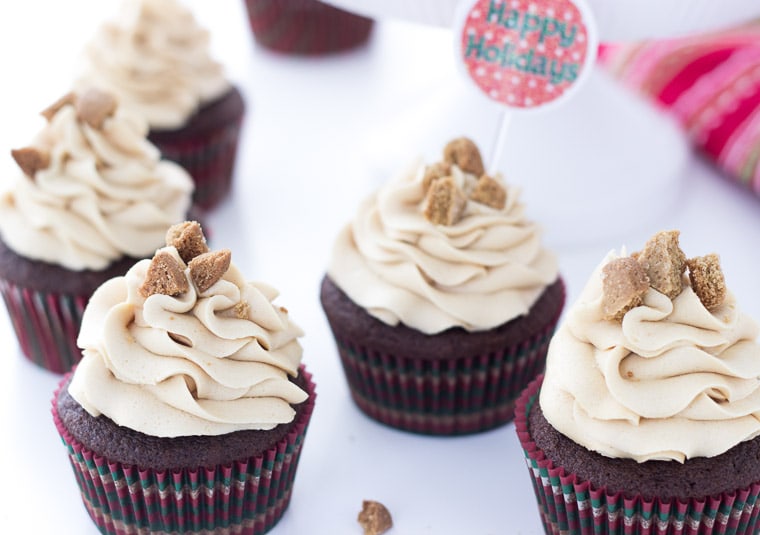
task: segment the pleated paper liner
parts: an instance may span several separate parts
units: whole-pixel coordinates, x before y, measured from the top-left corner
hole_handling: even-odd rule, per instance
[[[359,342],[342,337],[339,326],[332,325],[340,357],[353,399],[362,411],[377,421],[402,430],[431,435],[459,435],[485,431],[505,424],[512,420],[514,413],[514,402],[526,385],[543,370],[549,341],[557,324],[564,300],[564,291],[553,316],[548,316],[546,324],[534,334],[518,343],[497,351],[451,359],[432,359],[413,358],[379,352]]]
[[[233,88],[231,94],[221,97],[229,100],[229,108],[220,109],[218,115],[208,120],[204,119],[204,125],[185,132],[181,129],[173,131],[151,130],[148,139],[160,149],[162,157],[181,165],[191,176],[195,184],[193,199],[195,205],[205,210],[211,209],[219,203],[230,191],[245,108],[244,102],[238,90]],[[212,104],[206,109],[201,109],[200,113],[218,113]]]
[[[744,535],[757,534],[760,530],[760,506],[757,502],[760,491],[760,482],[756,482],[747,487],[717,495],[684,500],[676,499],[646,498],[642,496],[608,492],[605,487],[597,488],[573,474],[567,474],[563,468],[556,466],[532,440],[528,427],[528,416],[534,403],[538,401],[538,395],[543,377],[541,376],[529,385],[517,401],[515,423],[525,457],[546,534],[587,535],[613,534],[634,535]]]
[[[257,42],[267,48],[280,52],[305,55],[321,55],[350,49],[358,46],[367,41],[373,25],[373,20],[333,7],[315,0],[246,0],[246,4],[250,26]]]
[[[146,469],[109,460],[89,450],[72,436],[64,426],[57,412],[56,403],[60,389],[68,382],[68,376],[64,377],[53,397],[53,416],[56,427],[66,448],[87,512],[103,534],[124,535],[155,533],[186,534],[207,533],[257,535],[267,532],[281,518],[289,504],[299,459],[316,397],[315,386],[310,375],[302,365],[300,372],[306,380],[309,397],[291,432],[261,455],[208,468],[193,467],[171,470]]]
[[[0,291],[6,304],[8,312],[23,354],[27,359],[44,368],[57,373],[65,373],[81,359],[81,352],[76,344],[83,312],[90,296],[82,296],[42,292],[16,285],[4,279],[0,279]]]

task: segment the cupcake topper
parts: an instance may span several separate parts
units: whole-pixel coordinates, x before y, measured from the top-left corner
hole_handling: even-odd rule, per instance
[[[591,70],[596,54],[597,39],[594,20],[584,0],[462,0],[455,16],[454,32],[456,63],[471,86],[507,111],[524,112],[548,109],[566,99],[581,85]],[[490,163],[492,167],[496,164],[499,149],[503,144],[509,122],[509,113],[505,112],[502,117],[501,128]]]

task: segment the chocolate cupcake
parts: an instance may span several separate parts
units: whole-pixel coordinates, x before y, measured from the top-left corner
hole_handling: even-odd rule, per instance
[[[62,380],[53,400],[53,419],[66,447],[86,509],[102,533],[265,533],[281,518],[289,504],[298,462],[315,400],[315,386],[301,362],[300,328],[292,322],[286,309],[273,303],[278,292],[263,283],[248,283],[232,262],[230,250],[208,251],[198,224],[184,223],[169,230],[166,247],[158,250],[152,259],[138,262],[124,276],[109,280],[96,291],[86,309],[79,340],[84,356],[74,371]]]
[[[206,209],[214,207],[230,191],[236,154],[245,107],[241,92],[226,80],[222,66],[209,56],[209,33],[199,26],[192,13],[176,0],[125,0],[119,17],[102,25],[85,50],[85,70],[77,84],[102,88],[115,93],[122,103],[143,115],[150,125],[149,139],[159,148],[165,157],[182,165],[194,179],[196,186],[193,199],[197,206]]]
[[[186,218],[191,205],[192,181],[185,171],[175,164],[161,159],[158,150],[146,140],[147,126],[140,117],[120,106],[111,94],[88,89],[80,94],[68,94],[42,113],[48,122],[30,146],[12,152],[22,174],[0,198],[0,288],[24,356],[57,374],[67,371],[80,357],[76,339],[83,311],[89,297],[100,284],[114,276],[123,274],[137,259],[148,257],[162,242],[167,227]]]
[[[250,26],[256,42],[269,49],[285,53],[305,55],[320,55],[348,50],[359,46],[367,41],[374,23],[371,19],[351,13],[316,0],[245,0]]]
[[[516,427],[528,464],[546,533],[590,534],[625,533],[716,533],[755,534],[760,527],[756,502],[760,493],[760,424],[756,416],[760,410],[760,349],[757,324],[739,311],[734,296],[727,290],[717,254],[687,260],[679,245],[677,230],[656,234],[639,253],[628,256],[611,253],[597,269],[550,344],[545,376],[534,381],[521,396],[516,407]]]
[[[354,221],[342,230],[335,243],[331,262],[321,288],[321,301],[335,338],[353,399],[366,414],[393,427],[422,433],[448,435],[478,432],[504,424],[512,419],[515,398],[543,368],[547,345],[564,304],[564,286],[558,275],[556,258],[541,246],[539,227],[526,219],[517,189],[484,172],[480,154],[472,141],[462,138],[447,144],[442,162],[417,168],[390,183],[362,204]]]

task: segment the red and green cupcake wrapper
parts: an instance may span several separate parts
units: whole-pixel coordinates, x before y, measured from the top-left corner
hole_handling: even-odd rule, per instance
[[[319,55],[351,49],[367,41],[373,25],[373,20],[321,3],[315,0],[245,0],[251,29],[257,42],[267,48],[285,53],[309,55]]]
[[[71,295],[37,291],[0,279],[0,291],[4,300],[22,352],[27,359],[44,368],[56,373],[66,373],[81,359],[81,352],[76,343],[83,313],[90,296]]]
[[[556,315],[537,333],[519,343],[495,352],[452,359],[424,359],[381,353],[356,341],[346,339],[338,332],[334,331],[340,357],[353,399],[362,411],[377,421],[402,430],[431,435],[457,435],[481,432],[508,423],[514,417],[514,402],[526,385],[543,370],[549,341],[555,329],[562,306],[560,305]]]
[[[191,176],[195,185],[193,196],[193,204],[205,210],[213,208],[230,192],[240,134],[244,117],[244,109],[236,117],[222,117],[211,125],[188,134],[178,131],[168,134],[162,131],[150,132],[148,138],[160,150],[162,157],[181,165]]]
[[[685,500],[675,499],[650,498],[619,492],[610,492],[604,487],[596,488],[590,483],[554,464],[532,440],[528,427],[528,416],[533,405],[537,400],[543,376],[539,376],[529,385],[517,401],[515,423],[537,500],[540,514],[546,534],[587,535],[613,534],[634,535],[748,535],[760,532],[760,481],[743,488],[717,495]]]
[[[306,380],[309,397],[291,432],[261,455],[209,468],[197,467],[168,470],[146,469],[109,460],[89,450],[72,436],[64,426],[56,410],[58,392],[68,380],[68,375],[62,380],[53,398],[53,416],[56,427],[66,448],[87,511],[102,533],[117,535],[145,534],[154,532],[185,534],[207,533],[256,535],[265,533],[279,521],[289,504],[298,463],[316,397],[315,384],[303,365],[300,370]]]

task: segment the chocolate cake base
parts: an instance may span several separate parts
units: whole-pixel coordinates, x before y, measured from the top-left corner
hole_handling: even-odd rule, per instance
[[[243,114],[245,106],[241,92],[237,88],[233,87],[218,98],[202,105],[187,121],[181,128],[173,129],[158,129],[152,128],[149,133],[149,140],[155,144],[172,143],[182,138],[196,136],[200,134],[205,134],[208,130],[217,128],[219,124],[234,120]]]
[[[564,285],[561,279],[548,286],[526,315],[517,318],[490,330],[469,332],[458,326],[432,335],[428,335],[402,324],[390,326],[367,313],[364,309],[353,302],[329,277],[324,276],[321,287],[321,303],[331,325],[343,338],[362,341],[363,346],[371,347],[378,352],[404,356],[408,358],[442,360],[460,358],[464,355],[477,355],[491,353],[522,342],[533,337],[559,316],[565,299]]]
[[[682,500],[717,495],[750,486],[754,482],[760,481],[760,437],[739,444],[719,456],[710,458],[700,457],[688,459],[683,463],[672,461],[648,461],[639,463],[631,459],[610,458],[589,450],[557,431],[545,418],[537,400],[530,411],[528,423],[530,436],[535,443],[555,465],[583,480],[589,481],[595,488],[606,487],[608,495],[620,491],[628,495],[640,495],[649,499],[658,498],[664,499],[678,498]],[[705,440],[710,440],[710,436],[704,436]]]
[[[306,404],[294,405],[296,415],[291,423],[279,425],[270,430],[248,430],[213,436],[183,436],[171,438],[152,436],[118,425],[105,416],[92,417],[68,392],[69,379],[60,390],[56,403],[58,414],[65,428],[88,449],[110,460],[143,468],[157,470],[202,467],[211,467],[257,456],[270,448],[288,434],[298,420]],[[299,375],[293,382],[307,392],[307,386],[303,376]]]

